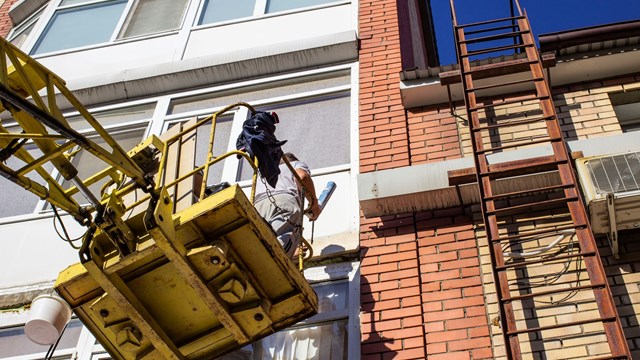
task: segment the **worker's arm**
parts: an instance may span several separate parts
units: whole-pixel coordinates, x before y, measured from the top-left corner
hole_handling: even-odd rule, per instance
[[[307,191],[305,191],[305,196],[310,204],[310,215],[309,217],[311,221],[316,220],[319,216],[321,212],[316,195],[314,184],[310,174],[303,169],[297,167],[296,172],[300,179],[303,185]]]

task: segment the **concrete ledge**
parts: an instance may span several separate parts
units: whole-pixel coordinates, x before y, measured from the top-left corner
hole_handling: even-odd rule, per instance
[[[357,176],[360,207],[365,217],[369,217],[439,209],[472,204],[480,202],[476,183],[459,186],[449,186],[448,171],[462,169],[474,166],[472,157],[458,159],[359,174]],[[601,156],[629,152],[640,152],[640,131],[591,139],[568,141],[569,152],[582,152],[584,157]],[[487,157],[491,165],[517,160],[547,156],[553,153],[549,145],[505,152]],[[553,183],[555,176],[554,172],[499,180],[497,186],[501,192],[516,189],[523,184],[537,183],[541,187]]]
[[[152,96],[183,90],[222,84],[243,80],[354,61],[358,55],[356,32],[348,31],[326,36],[287,43],[277,46],[250,49],[221,55],[215,55],[156,65],[105,74],[97,77],[70,81],[66,84],[85,106]]]

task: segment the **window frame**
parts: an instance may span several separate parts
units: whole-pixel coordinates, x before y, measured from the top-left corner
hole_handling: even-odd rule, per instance
[[[317,5],[308,6],[275,12],[267,13],[267,4],[268,0],[255,0],[255,3],[253,15],[245,17],[241,17],[218,22],[206,23],[202,23],[205,10],[205,1],[203,0],[199,4],[197,13],[192,28],[195,29],[210,27],[214,27],[233,23],[256,20],[258,19],[285,15],[300,12],[312,11],[314,10],[342,5],[351,3],[351,0],[329,0],[325,3]]]
[[[56,349],[52,355],[52,358],[56,359],[64,356],[69,359],[73,359],[75,354],[77,354],[79,347],[84,343],[88,329],[79,320],[74,314],[70,319],[69,324],[73,321],[78,321],[81,328],[76,345],[72,347],[61,349]],[[4,321],[0,322],[0,329],[4,330],[5,329],[24,327],[29,319],[29,311],[24,311],[19,314],[16,317],[8,319],[10,321]],[[46,352],[38,352],[34,353],[2,358],[4,360],[40,360],[45,358]],[[26,333],[22,335],[26,337]]]
[[[640,131],[640,90],[631,90],[627,92],[620,92],[610,93],[609,98],[612,107],[621,130],[623,133]]]
[[[209,115],[223,107],[206,108],[178,113],[171,113],[171,101],[236,89],[250,89],[255,86],[262,86],[283,81],[290,82],[295,82],[299,79],[306,79],[310,76],[318,76],[323,79],[327,74],[342,73],[350,77],[350,83],[307,91],[296,92],[281,96],[269,97],[256,101],[250,100],[251,105],[258,107],[280,101],[289,101],[293,99],[344,91],[350,91],[351,101],[351,111],[349,115],[350,127],[350,162],[342,165],[311,169],[314,177],[335,174],[346,174],[350,180],[344,185],[351,195],[347,211],[349,215],[349,231],[357,231],[358,210],[356,180],[359,167],[358,160],[358,124],[353,120],[357,115],[357,73],[358,67],[357,63],[348,63],[316,69],[311,69],[298,72],[277,75],[265,78],[240,81],[235,83],[177,92],[149,97],[115,104],[95,106],[87,109],[93,114],[105,111],[137,106],[147,103],[155,103],[155,109],[151,117],[140,120],[136,120],[104,126],[107,131],[136,125],[144,122],[148,123],[143,139],[153,135],[159,135],[168,127],[167,123],[179,121],[200,115]],[[47,201],[39,200],[34,210],[28,213],[0,218],[0,225],[34,220],[53,216]],[[231,139],[235,139],[240,132],[242,123],[247,118],[245,114],[241,121],[233,122],[237,129],[232,129]],[[237,172],[237,165],[226,170],[223,175],[224,179],[232,178]],[[252,185],[250,180],[236,182],[246,190]],[[5,127],[18,126],[16,122],[5,118]],[[77,111],[65,111],[64,116],[72,116],[79,115]],[[89,134],[93,129],[79,129],[80,134]],[[235,141],[229,141],[229,150],[235,150]],[[55,177],[61,176],[55,168],[50,174]],[[236,160],[234,156],[227,159]]]
[[[85,50],[95,48],[122,43],[147,39],[163,35],[177,34],[184,28],[193,2],[198,0],[186,0],[185,7],[182,16],[178,22],[178,27],[173,29],[163,30],[150,33],[125,37],[120,35],[126,30],[127,20],[131,11],[135,11],[138,0],[125,0],[125,6],[112,31],[107,41],[100,42],[74,47],[49,51],[36,54],[34,52],[41,42],[57,13],[68,9],[79,8],[110,2],[115,0],[87,0],[78,4],[61,5],[63,0],[56,0],[42,8],[50,7],[43,12],[41,17],[46,20],[39,26],[31,31],[37,35],[25,42],[25,51],[31,56],[35,58]]]
[[[22,44],[19,44],[18,47],[22,49],[26,45],[28,45],[30,37],[34,34],[37,27],[37,22],[42,18],[47,6],[46,4],[39,8],[31,14],[24,20],[20,23],[12,27],[6,38],[9,42],[13,43],[13,40],[23,33],[28,29],[31,28]]]
[[[270,106],[274,106],[280,103],[295,103],[296,101],[322,97],[347,93],[347,96],[352,97],[352,85],[348,84],[292,94],[260,100],[252,101],[251,105],[256,108],[261,108]],[[165,123],[162,129],[164,133],[171,125],[189,120],[191,118],[196,117],[200,119],[212,114],[224,108],[221,106],[167,115],[165,118]],[[225,162],[221,181],[226,181],[232,183],[237,183],[242,187],[247,187],[251,185],[251,180],[241,180],[241,173],[242,169],[238,166],[243,162],[235,157],[229,157]],[[238,109],[230,110],[227,114],[233,113],[233,120],[227,151],[231,151],[235,150],[235,141],[241,132],[243,123],[249,116],[249,110],[245,107],[239,107]],[[350,164],[354,161],[353,156],[353,151],[350,151],[350,161],[343,164],[311,169],[314,175],[318,175],[349,170]],[[172,100],[178,99],[182,97],[175,97]],[[351,142],[348,147],[353,148]]]

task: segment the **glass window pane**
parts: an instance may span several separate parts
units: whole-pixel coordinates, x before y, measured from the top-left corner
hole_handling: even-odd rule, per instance
[[[169,110],[169,114],[177,114],[185,112],[225,106],[232,104],[241,100],[250,104],[255,101],[275,97],[297,94],[303,92],[325,89],[330,87],[341,86],[350,84],[350,77],[348,71],[339,71],[324,74],[301,77],[255,86],[250,89],[242,88],[177,99],[172,101]]]
[[[91,113],[97,121],[104,127],[139,120],[149,119],[152,117],[155,110],[156,103],[149,103],[122,108],[93,112]],[[73,129],[78,130],[88,129],[89,126],[85,119],[79,115],[75,115],[66,117],[68,123]]]
[[[296,9],[311,6],[317,5],[334,2],[337,0],[298,0],[294,1],[286,0],[267,0],[267,6],[266,13],[271,13],[281,11]]]
[[[33,213],[39,200],[38,196],[32,193],[7,179],[0,177],[0,193],[2,193],[3,200],[0,206],[0,217],[4,217],[28,214]],[[5,165],[14,170],[17,170],[27,164],[13,155],[6,161]],[[42,153],[34,144],[30,144],[25,147],[34,159],[42,155]],[[44,180],[35,172],[31,172],[25,175],[33,181],[46,186]],[[48,162],[44,167],[50,172],[53,168]]]
[[[84,180],[109,166],[104,161],[100,160],[92,154],[85,150],[82,150],[73,156],[72,163],[77,169],[79,178]],[[126,151],[128,151],[141,142],[145,129],[138,129],[116,134],[111,134],[115,141]],[[90,186],[89,189],[99,200],[101,197],[100,190],[107,180],[106,178]],[[88,137],[98,145],[108,150],[111,148],[104,142],[102,138],[96,137]],[[79,204],[86,204],[87,201],[81,194],[77,193],[74,198]],[[62,188],[68,188],[72,186],[72,183],[65,181]]]
[[[14,27],[9,35],[8,40],[14,45],[19,48],[23,45],[29,35],[35,26],[41,15],[45,7],[43,7],[21,23]]]
[[[216,124],[213,148],[213,157],[225,154],[227,151],[233,120],[233,115],[228,114],[218,118]],[[196,152],[195,165],[200,166],[204,164],[208,157],[208,151],[211,127],[211,122],[200,126],[196,131]],[[224,164],[224,160],[211,166],[209,170],[207,184],[210,185],[216,184],[221,182],[222,175]]]
[[[76,5],[89,2],[94,0],[62,0],[60,6],[67,6]]]
[[[224,360],[287,359],[347,359],[348,345],[347,318],[337,320],[294,327],[274,334],[221,358]],[[348,309],[348,281],[335,281],[326,283],[312,284],[319,298],[319,314],[325,314],[340,310]],[[311,317],[307,322],[313,322],[315,317]]]
[[[37,54],[89,45],[104,42],[109,40],[120,18],[126,4],[126,0],[112,1],[62,10],[56,12],[37,43],[32,53]]]
[[[18,326],[4,329],[0,329],[0,358],[10,357],[40,353],[45,353],[49,350],[49,345],[39,345],[30,341],[24,333],[24,326]],[[80,333],[82,329],[82,325],[79,320],[75,319],[69,322],[58,345],[57,350],[75,348],[78,342]]]
[[[35,21],[23,29],[19,31],[17,31],[13,34],[12,35],[10,42],[14,45],[19,48],[23,45],[35,25]]]
[[[252,16],[254,11],[255,4],[255,0],[206,0],[202,12],[199,24],[206,24],[218,22]]]
[[[350,163],[350,95],[346,92],[320,98],[307,99],[303,101],[279,104],[258,109],[256,110],[273,111],[278,114],[280,122],[277,126],[275,135],[278,140],[288,140],[282,147],[284,152],[291,152],[313,169],[346,164]],[[250,168],[243,166],[241,180],[249,179],[251,175]],[[318,149],[332,149],[329,151],[318,151]]]
[[[126,21],[124,32],[120,36],[124,38],[149,34],[165,31],[179,29],[188,1],[186,0],[138,0],[135,4]]]

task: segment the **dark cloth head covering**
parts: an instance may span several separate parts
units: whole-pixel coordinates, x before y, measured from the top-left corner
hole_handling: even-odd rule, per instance
[[[280,173],[279,167],[279,163],[283,153],[281,147],[286,141],[278,141],[274,134],[276,128],[275,124],[279,123],[277,114],[258,111],[243,123],[242,131],[236,142],[236,149],[246,151],[252,158],[257,156],[259,171],[270,186],[275,187]]]

